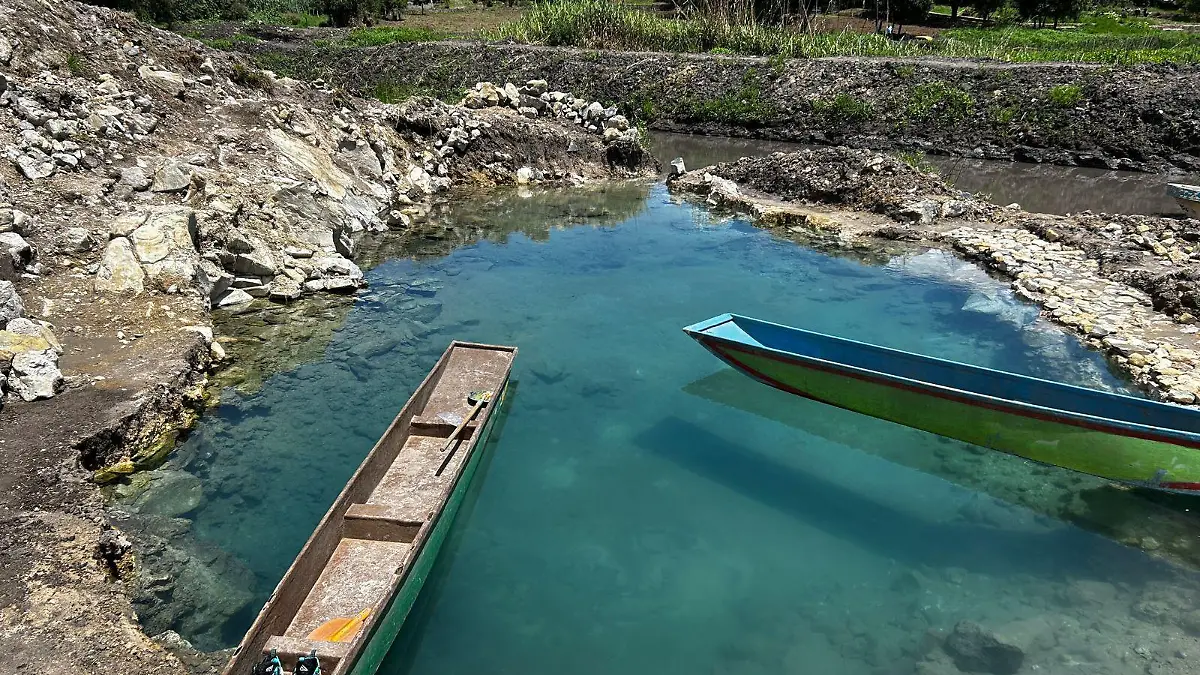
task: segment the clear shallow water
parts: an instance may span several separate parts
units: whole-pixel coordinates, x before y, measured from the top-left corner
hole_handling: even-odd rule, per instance
[[[459,248],[445,256],[389,260],[368,273],[371,286],[332,337],[323,359],[274,376],[254,395],[231,393],[180,450],[176,464],[205,479],[206,501],[191,515],[195,534],[239,556],[259,579],[256,604],[224,625],[224,642],[235,643],[345,481],[451,338],[517,344],[516,385],[472,508],[463,513],[415,612],[382,673],[679,673],[715,672],[907,673],[927,652],[926,632],[969,619],[995,627],[1104,616],[1073,636],[1068,656],[1098,672],[1128,672],[1120,660],[1137,639],[1156,646],[1180,630],[1168,621],[1149,625],[1134,616],[1133,604],[1150,588],[1194,582],[1144,554],[912,467],[967,474],[1057,493],[1098,489],[1100,482],[972,448],[722,378],[724,367],[679,331],[685,325],[727,310],[961,361],[1094,386],[1119,387],[1098,357],[1043,323],[999,283],[941,253],[914,254],[878,268],[804,249],[739,221],[715,223],[690,207],[672,204],[656,186],[645,209],[613,225],[530,231]],[[562,221],[562,210],[512,199],[501,208],[464,204],[463,221],[487,220],[490,207],[507,219]],[[1073,604],[1071,589],[1082,581],[1106,587],[1104,606]]]

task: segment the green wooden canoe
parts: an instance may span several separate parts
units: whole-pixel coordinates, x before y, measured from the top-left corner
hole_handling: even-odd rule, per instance
[[[274,650],[289,673],[299,657],[316,651],[324,675],[372,675],[383,661],[425,583],[480,464],[487,438],[499,416],[517,348],[453,342],[359,467],[284,576],[240,644],[224,675],[248,675],[264,655]],[[356,617],[366,617],[350,626],[349,634],[337,640],[312,638],[314,632],[341,625]],[[478,392],[491,392],[491,400],[471,416]],[[448,440],[461,425],[461,433],[447,451]]]

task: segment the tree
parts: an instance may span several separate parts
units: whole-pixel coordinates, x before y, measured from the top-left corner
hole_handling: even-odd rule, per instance
[[[973,0],[971,6],[980,17],[985,21],[989,20],[993,13],[1000,9],[1006,4],[1006,0]]]

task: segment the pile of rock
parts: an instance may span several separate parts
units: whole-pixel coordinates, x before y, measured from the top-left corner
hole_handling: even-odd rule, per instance
[[[591,133],[602,136],[607,145],[621,140],[636,142],[640,141],[640,131],[624,116],[619,114],[615,106],[607,107],[600,103],[576,97],[571,92],[551,91],[546,80],[531,80],[519,88],[511,83],[500,86],[490,82],[480,82],[464,97],[463,104],[467,108],[511,107],[527,118],[552,117],[567,120]]]
[[[57,364],[62,348],[49,325],[25,318],[25,308],[11,281],[0,280],[0,362],[0,397],[7,391],[27,401],[54,397],[62,388],[65,382]]]
[[[1055,242],[1048,242],[1028,231],[1008,228],[992,231],[963,226],[947,233],[944,237],[963,253],[1016,278],[1012,285],[1018,295],[1041,304],[1055,321],[1076,330],[1089,345],[1107,353],[1114,362],[1132,375],[1139,385],[1162,398],[1181,404],[1194,404],[1200,394],[1200,352],[1180,346],[1183,336],[1198,332],[1195,326],[1180,326],[1153,309],[1152,299],[1145,292],[1100,276],[1100,265],[1083,251]]]
[[[22,274],[34,278],[42,269],[36,258],[36,251],[23,236],[32,225],[26,214],[8,204],[0,204],[0,397],[7,391],[28,401],[52,397],[61,390],[64,380],[57,364],[62,348],[48,323],[34,321],[25,317],[25,307],[12,282],[3,278]]]

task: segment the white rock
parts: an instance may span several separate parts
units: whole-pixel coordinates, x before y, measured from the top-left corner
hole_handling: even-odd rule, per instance
[[[151,86],[173,97],[180,95],[186,88],[186,84],[182,75],[173,72],[162,70],[154,70],[147,66],[141,66],[138,70],[139,76]]]
[[[217,304],[218,307],[229,307],[241,305],[249,303],[253,301],[254,297],[242,289],[232,289],[221,298]]]
[[[80,253],[92,250],[97,245],[88,228],[76,227],[65,230],[62,237],[62,243],[65,250],[75,253]]]
[[[99,291],[120,293],[130,291],[141,293],[144,289],[145,273],[138,261],[132,244],[125,237],[118,237],[111,240],[106,248],[94,281],[95,290]]]
[[[58,356],[53,350],[21,352],[14,356],[8,376],[8,388],[26,401],[51,398],[60,391],[64,383],[62,374],[58,367]]]
[[[530,167],[522,167],[516,171],[516,181],[518,185],[526,185],[530,183],[533,176],[533,169]]]

